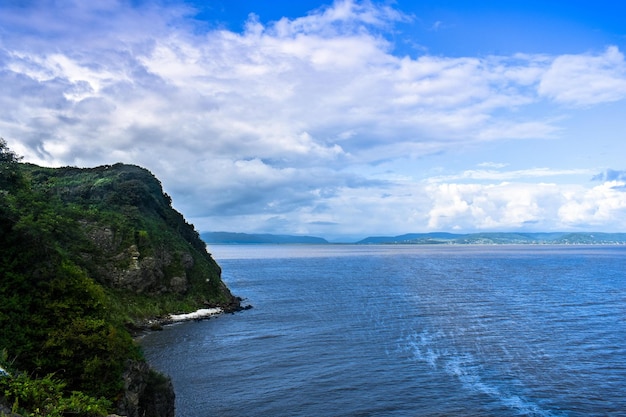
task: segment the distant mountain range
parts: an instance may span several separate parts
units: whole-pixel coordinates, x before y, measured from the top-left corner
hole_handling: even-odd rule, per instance
[[[459,234],[440,232],[432,233],[413,233],[396,236],[372,236],[353,243],[358,244],[484,244],[488,245],[497,244],[626,244],[626,233],[561,232],[537,233],[506,233],[502,232]],[[312,236],[257,234],[222,232],[203,232],[200,237],[208,244],[330,244],[326,239]]]
[[[329,242],[325,239],[318,237],[307,236],[289,235],[257,234],[238,233],[226,232],[205,232],[200,234],[203,241],[209,244],[328,244]]]
[[[579,232],[572,233],[566,232],[553,232],[551,233],[477,233],[463,234],[441,233],[422,233],[406,234],[392,237],[384,236],[367,238],[357,242],[359,244],[626,244],[626,233],[601,233]]]

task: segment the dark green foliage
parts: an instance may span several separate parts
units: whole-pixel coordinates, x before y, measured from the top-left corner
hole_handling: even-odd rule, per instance
[[[66,384],[52,374],[35,379],[23,373],[13,377],[0,379],[0,394],[4,395],[12,406],[12,411],[26,417],[36,417],[40,416],[53,417],[61,417],[67,415],[78,415],[87,417],[106,416],[108,410],[111,406],[111,402],[102,398],[98,399],[77,391],[66,393]]]
[[[21,158],[8,148],[6,141],[2,138],[0,138],[0,190],[6,187],[11,186],[18,182],[20,177],[19,172],[19,162]]]
[[[88,169],[67,167],[54,169],[19,163],[19,158],[6,147],[6,142],[0,139],[0,352],[11,358],[13,369],[29,374],[28,380],[14,379],[18,385],[47,384],[54,387],[55,404],[101,397],[114,401],[122,390],[122,375],[127,361],[139,359],[141,355],[126,328],[129,323],[149,317],[196,309],[209,304],[215,305],[232,303],[234,298],[220,280],[220,269],[207,252],[197,233],[171,205],[171,199],[162,192],[161,184],[151,173],[139,167],[119,164]],[[34,410],[38,401],[32,396],[11,391],[10,397],[19,403],[20,410]],[[186,285],[174,291],[171,287],[174,277],[185,277]],[[121,279],[129,276],[144,287],[137,289]],[[7,378],[2,385],[7,389]]]

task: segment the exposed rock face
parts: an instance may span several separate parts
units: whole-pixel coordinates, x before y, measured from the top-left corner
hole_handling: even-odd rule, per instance
[[[142,417],[146,416],[155,417],[175,417],[175,396],[173,387],[170,378],[163,375],[150,368],[148,364],[134,361],[130,362],[124,375],[125,394],[118,405],[118,413],[128,417]]]
[[[74,178],[80,176],[79,186],[64,188],[56,193],[69,203],[79,202],[87,207],[104,207],[108,210],[114,209],[121,215],[104,218],[84,218],[78,222],[82,234],[90,243],[83,247],[81,255],[85,263],[89,265],[93,276],[104,285],[145,295],[156,296],[169,293],[181,296],[201,292],[208,295],[207,299],[218,297],[223,302],[232,303],[234,299],[220,279],[221,270],[206,250],[205,244],[191,225],[186,222],[182,215],[172,208],[170,197],[163,193],[160,182],[148,171],[139,167],[117,164],[89,169],[70,169],[66,172],[46,173]]]
[[[159,250],[154,256],[141,256],[135,245],[131,246],[113,259],[124,265],[123,267],[116,266],[116,262],[111,262],[106,270],[102,270],[103,276],[112,286],[130,290],[134,292],[155,295],[171,292],[179,294],[185,294],[189,288],[189,283],[187,277],[194,265],[193,257],[187,252],[174,252],[163,249]]]
[[[188,276],[196,265],[195,257],[189,252],[162,247],[157,249],[151,248],[140,251],[137,244],[133,243],[125,247],[122,242],[109,227],[105,227],[95,224],[89,224],[85,222],[81,225],[85,230],[85,235],[90,239],[98,254],[97,269],[101,281],[113,287],[130,290],[137,293],[156,295],[171,292],[178,294],[185,294],[189,290],[190,284]],[[88,258],[93,259],[94,254],[85,254]]]
[[[183,294],[187,292],[188,286],[188,281],[186,277],[185,277],[175,276],[177,277],[173,277],[170,281],[170,287],[172,291],[179,294]]]

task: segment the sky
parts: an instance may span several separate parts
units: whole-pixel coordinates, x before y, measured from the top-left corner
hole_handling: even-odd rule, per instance
[[[143,166],[158,176],[174,205],[200,232],[211,231],[313,235],[336,241],[352,241],[369,236],[441,231],[461,233],[563,231],[626,232],[626,3],[615,1],[500,1],[430,0],[364,1],[139,0],[0,0],[0,136],[26,161],[45,166],[89,167],[120,162]]]

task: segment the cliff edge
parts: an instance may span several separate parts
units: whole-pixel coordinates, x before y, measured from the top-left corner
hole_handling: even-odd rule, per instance
[[[173,416],[173,391],[169,379],[148,367],[131,335],[151,319],[217,307],[229,312],[240,309],[240,300],[232,295],[221,279],[221,270],[207,251],[196,230],[172,207],[170,197],[163,192],[161,184],[149,171],[138,166],[119,164],[88,168],[46,168],[23,163],[0,142],[0,367],[8,371],[0,377],[0,404],[15,413],[29,415],[51,415],[72,413],[80,415],[103,415],[114,413],[131,416]]]

